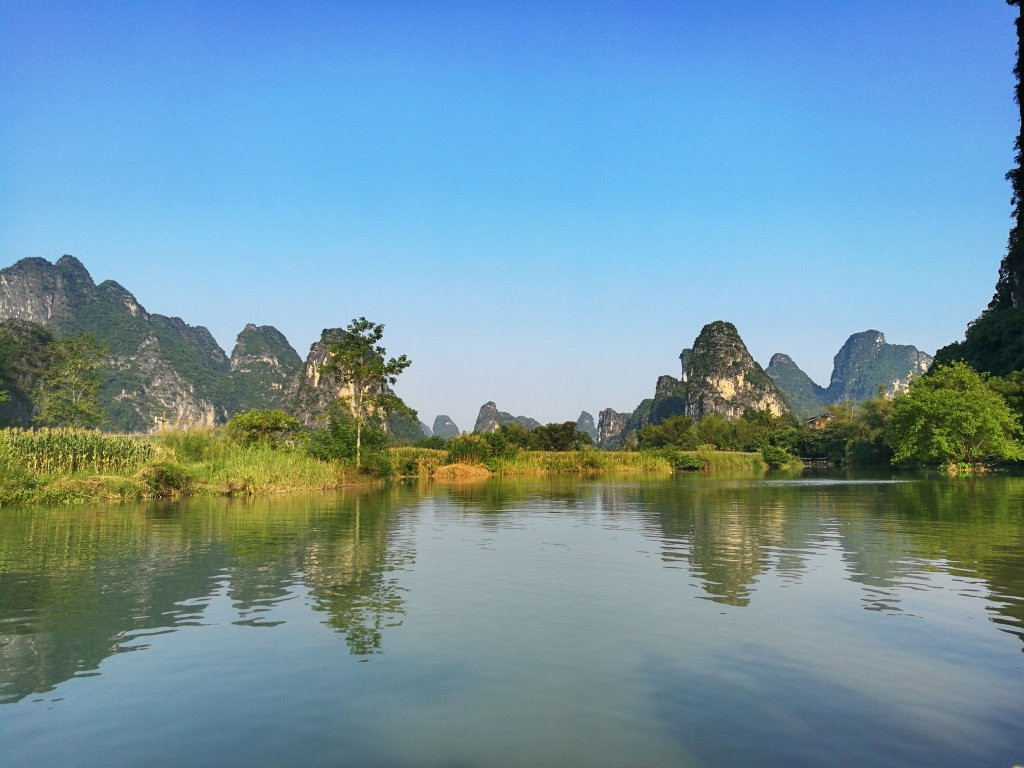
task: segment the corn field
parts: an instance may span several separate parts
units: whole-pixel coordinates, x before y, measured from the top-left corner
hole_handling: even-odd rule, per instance
[[[29,430],[7,429],[0,431],[0,463],[21,467],[34,474],[65,473],[88,471],[97,474],[107,474],[133,472],[153,456],[153,446],[141,439],[129,436],[110,435],[83,429],[51,429]]]

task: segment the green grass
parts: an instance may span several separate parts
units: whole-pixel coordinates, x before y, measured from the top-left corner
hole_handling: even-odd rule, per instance
[[[35,503],[58,504],[105,500],[134,500],[199,495],[261,495],[307,491],[321,491],[378,482],[381,476],[359,471],[346,462],[315,459],[301,447],[275,448],[260,444],[247,447],[229,439],[221,429],[165,432],[159,435],[109,435],[87,430],[0,430],[0,506]],[[615,473],[669,473],[689,470],[709,472],[762,472],[765,467],[760,454],[713,451],[605,451],[588,449],[562,452],[520,451],[510,456],[490,459],[485,464],[497,476],[525,476]],[[448,460],[448,451],[413,447],[392,448],[374,466],[378,473],[427,480]]]
[[[510,457],[492,458],[485,463],[496,475],[525,475],[619,473],[665,473],[688,470],[710,472],[761,472],[766,469],[760,453],[750,453],[715,451],[605,451],[585,449],[565,452],[521,451]]]
[[[255,495],[332,489],[378,481],[339,461],[322,461],[311,457],[301,448],[276,450],[264,445],[243,446],[228,439],[221,430],[188,430],[155,435],[110,435],[84,430],[0,430],[0,506],[33,503],[55,504],[84,502],[92,500],[131,500],[198,495]]]

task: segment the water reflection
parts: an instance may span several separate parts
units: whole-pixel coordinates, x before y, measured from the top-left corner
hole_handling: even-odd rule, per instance
[[[343,634],[353,654],[380,653],[383,628],[397,624],[404,605],[392,571],[413,561],[413,547],[396,531],[396,521],[410,494],[401,488],[389,491],[315,498],[245,502],[220,500],[144,507],[97,509],[24,510],[5,513],[0,540],[0,701],[13,702],[31,694],[49,691],[65,679],[91,673],[110,654],[146,648],[145,637],[183,627],[207,623],[209,603],[221,594],[230,600],[233,624],[261,628],[279,625],[274,609],[306,592],[313,608],[326,614],[324,623]]]
[[[147,648],[153,635],[187,626],[226,623],[264,632],[288,621],[288,611],[308,608],[323,614],[323,624],[338,632],[352,654],[364,657],[385,651],[389,632],[402,625],[408,598],[405,572],[415,568],[417,530],[429,519],[487,529],[489,546],[503,535],[528,530],[535,515],[558,519],[573,527],[638,534],[647,540],[678,593],[736,608],[751,607],[774,589],[825,578],[824,568],[835,568],[844,583],[859,588],[862,609],[914,617],[918,594],[954,585],[960,594],[983,599],[999,629],[1024,637],[1024,479],[934,480],[893,484],[779,483],[691,476],[671,479],[628,478],[609,481],[566,479],[442,486],[248,502],[216,500],[172,505],[79,509],[5,511],[0,530],[0,699],[9,703],[47,690],[72,677],[93,674],[110,655]],[[573,547],[572,538],[539,541],[545,552]],[[567,575],[564,590],[582,589]],[[210,606],[230,605],[224,616]],[[641,551],[631,569],[644,564]]]

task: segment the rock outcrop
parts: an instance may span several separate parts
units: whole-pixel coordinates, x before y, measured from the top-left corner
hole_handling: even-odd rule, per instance
[[[274,326],[258,326],[248,323],[238,336],[229,361],[230,402],[230,410],[234,411],[252,408],[269,408],[280,409],[286,407],[286,395],[289,386],[303,368],[302,360],[283,335]]]
[[[610,408],[600,410],[597,428],[597,438],[596,442],[599,447],[609,449],[617,449],[623,447],[627,421],[631,415],[627,413],[620,413]]]
[[[149,431],[165,427],[203,426],[223,422],[234,412],[255,407],[282,407],[289,385],[301,368],[301,360],[282,335],[273,327],[249,325],[241,332],[230,360],[205,327],[188,325],[180,318],[148,313],[132,294],[113,280],[95,284],[87,269],[75,257],[64,255],[55,264],[41,258],[26,258],[0,271],[0,320],[13,319],[37,323],[57,337],[87,332],[110,347],[110,359],[102,374],[101,403],[108,419],[103,427],[117,431]]]
[[[330,347],[341,340],[348,331],[338,328],[323,329],[320,339],[312,344],[304,364],[288,386],[285,395],[286,409],[306,427],[319,428],[327,425],[329,405],[340,398],[351,398],[354,389],[340,374],[323,370],[331,358]],[[424,436],[414,412],[389,414],[377,413],[377,421],[385,431],[402,440],[414,441]],[[385,382],[380,382],[374,391],[395,395]]]
[[[889,395],[906,389],[910,377],[926,372],[932,363],[932,357],[910,345],[893,345],[887,343],[884,334],[874,329],[851,335],[835,357],[833,371],[828,391],[828,402],[860,401],[877,395],[880,390]]]
[[[595,445],[598,441],[598,431],[592,415],[583,410],[576,421],[577,430],[589,436],[591,440]]]
[[[181,319],[148,313],[128,291],[112,280],[96,285],[86,269],[76,258],[65,255],[53,264],[41,258],[24,259],[0,271],[0,319],[16,318],[38,323],[58,337],[86,332],[107,344],[110,349],[110,363],[104,371],[101,402],[108,418],[106,428],[121,431],[149,431],[164,425],[207,424],[222,420],[229,414],[225,394],[229,361],[206,328],[186,325]]]
[[[643,400],[631,414],[622,414],[610,409],[602,410],[598,427],[598,446],[616,449],[624,445],[629,434],[650,424],[658,424],[673,416],[688,416],[698,421],[713,413],[731,421],[737,419],[748,409],[765,410],[777,415],[788,411],[789,407],[775,383],[752,358],[734,326],[730,323],[719,321],[704,326],[691,348],[684,349],[679,356],[681,372],[679,378],[669,375],[660,376],[655,385],[654,397]]]
[[[449,439],[459,435],[460,431],[451,418],[446,415],[438,415],[434,421],[432,429],[433,435],[440,437],[444,439]]]
[[[516,423],[521,425],[528,430],[538,427],[540,423],[531,418],[523,416],[514,416],[509,413],[499,411],[496,405],[492,400],[481,406],[473,431],[477,433],[484,432],[493,432],[498,430],[500,426]]]
[[[730,420],[738,419],[748,409],[760,410],[779,415],[789,410],[776,384],[752,358],[734,326],[729,322],[717,321],[704,326],[694,343],[692,351],[687,357],[687,366],[684,375],[686,389],[685,400],[685,413],[698,421],[712,413]]]

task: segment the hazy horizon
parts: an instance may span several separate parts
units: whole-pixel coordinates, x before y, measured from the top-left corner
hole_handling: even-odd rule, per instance
[[[1019,126],[1012,93],[1016,10],[1003,4],[865,2],[854,7],[806,1],[785,3],[577,4],[260,4],[0,3],[0,267],[26,257],[75,255],[98,281],[113,278],[150,310],[207,327],[228,353],[246,322],[276,326],[303,357],[322,330],[363,315],[386,326],[384,345],[414,360],[396,388],[429,425],[442,412],[468,431],[484,401],[543,422],[575,419],[580,411],[629,410],[652,394],[658,374],[679,375],[678,355],[708,321],[732,321],[759,364],[784,351],[819,383],[827,386],[833,356],[850,334],[872,328],[929,353],[959,337],[990,299],[1010,226],[1008,171]]]

